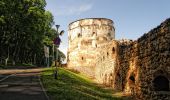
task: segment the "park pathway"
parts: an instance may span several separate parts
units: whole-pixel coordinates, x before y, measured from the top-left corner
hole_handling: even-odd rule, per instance
[[[42,87],[39,76],[41,71],[44,69],[40,68],[38,69],[32,68],[34,69],[30,68],[32,69],[16,69],[4,70],[0,70],[0,100],[48,100],[48,98],[45,93]]]

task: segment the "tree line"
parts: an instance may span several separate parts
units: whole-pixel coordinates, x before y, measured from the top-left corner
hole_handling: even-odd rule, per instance
[[[57,31],[51,27],[54,25],[53,16],[50,12],[45,10],[46,2],[45,0],[1,0],[0,3],[0,64],[3,65],[12,64],[12,65],[25,63],[27,64],[42,65],[44,61],[44,45],[49,46],[50,48],[50,55],[52,55],[52,49],[53,39],[57,36],[56,32]],[[61,58],[65,58],[64,54],[60,51]]]

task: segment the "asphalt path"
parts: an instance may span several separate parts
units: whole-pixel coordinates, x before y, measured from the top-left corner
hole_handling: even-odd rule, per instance
[[[6,73],[4,73],[4,71],[1,70],[0,73],[2,73],[1,72],[5,74],[1,74],[0,75],[0,100],[48,100],[48,97],[45,92],[43,88],[40,80],[39,75],[42,69],[38,69],[38,71],[34,69],[27,69],[21,70],[23,69],[18,70],[16,69],[14,70],[6,70]],[[8,74],[9,73],[11,74]]]

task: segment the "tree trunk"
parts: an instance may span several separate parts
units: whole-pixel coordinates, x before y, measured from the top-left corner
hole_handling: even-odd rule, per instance
[[[8,56],[5,60],[5,66],[9,65],[8,64],[9,56],[9,46],[8,48],[8,52],[7,50],[8,54],[7,52]]]
[[[10,58],[6,58],[5,61],[5,66],[9,65],[8,64],[8,59]]]

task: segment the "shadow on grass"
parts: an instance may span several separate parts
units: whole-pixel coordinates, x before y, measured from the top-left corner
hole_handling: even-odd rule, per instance
[[[65,69],[61,69],[60,67],[59,71],[58,80],[55,80],[53,76],[53,72],[52,69],[49,69],[43,72],[42,75],[42,80],[43,84],[47,91],[47,93],[50,97],[51,100],[124,100],[120,97],[121,98],[115,97],[113,97],[113,91],[109,89],[105,89],[101,87],[97,86],[90,80],[78,74],[76,74],[72,72]]]

